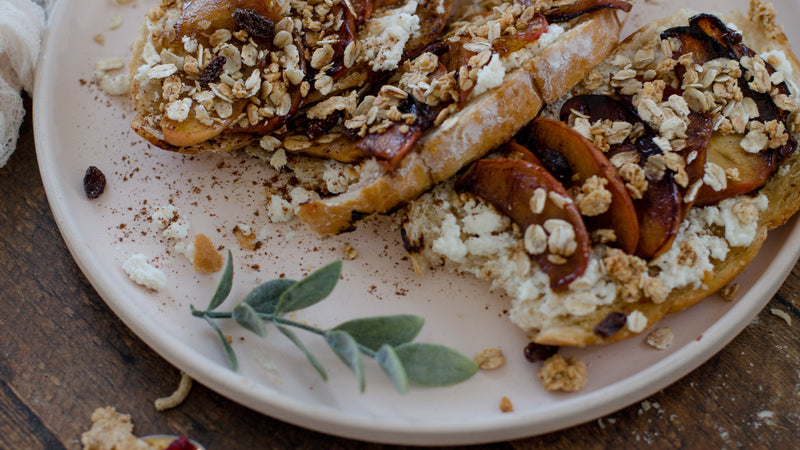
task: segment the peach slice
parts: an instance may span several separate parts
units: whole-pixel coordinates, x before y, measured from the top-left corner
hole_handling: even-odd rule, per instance
[[[616,235],[616,246],[630,254],[636,249],[640,234],[639,225],[633,203],[624,183],[604,154],[593,144],[563,122],[542,118],[532,121],[528,127],[529,143],[535,154],[547,150],[556,152],[565,158],[572,172],[569,182],[572,186],[581,186],[590,178],[596,175],[604,178],[607,182],[605,189],[611,193],[612,200],[608,210],[600,215],[587,218],[587,229],[613,229]]]
[[[567,239],[573,248],[558,255],[551,253],[552,247],[549,242],[553,236],[548,237],[547,249],[531,256],[548,276],[552,289],[562,289],[585,272],[588,262],[590,249],[588,235],[580,214],[562,185],[550,175],[544,167],[516,159],[497,158],[479,160],[470,166],[456,181],[456,190],[469,192],[483,199],[508,216],[525,233],[529,227],[542,227],[543,234],[544,228],[556,223],[570,225],[575,239]],[[537,207],[533,207],[531,199],[535,196],[540,199]]]
[[[215,121],[210,125],[206,125],[200,122],[192,111],[187,119],[181,122],[176,121],[164,116],[161,122],[161,128],[166,142],[177,147],[182,147],[196,145],[211,139],[217,136],[230,126],[244,109],[247,102],[246,100],[233,103],[233,113],[226,119],[219,122]]]

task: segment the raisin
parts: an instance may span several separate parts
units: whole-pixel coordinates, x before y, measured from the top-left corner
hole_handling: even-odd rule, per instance
[[[83,178],[83,187],[87,198],[92,199],[98,198],[104,191],[106,184],[106,180],[105,176],[101,170],[94,166],[89,166],[87,169]]]
[[[234,21],[238,28],[246,31],[249,35],[253,37],[271,41],[273,37],[274,29],[274,25],[272,21],[256,12],[255,10],[249,9],[237,8],[233,14]]]
[[[315,119],[309,120],[306,130],[307,136],[311,139],[315,139],[326,133],[338,123],[343,114],[341,110],[335,110],[326,117],[322,119]]]
[[[200,77],[199,82],[202,88],[207,89],[209,84],[219,82],[221,73],[226,62],[226,57],[222,56],[217,56],[209,62]]]
[[[559,348],[557,346],[553,346],[538,344],[534,342],[530,342],[524,349],[524,355],[527,360],[532,363],[543,361],[556,354]]]
[[[593,330],[595,334],[605,338],[611,337],[623,328],[626,323],[627,317],[625,313],[619,312],[611,312],[601,321],[598,324]]]

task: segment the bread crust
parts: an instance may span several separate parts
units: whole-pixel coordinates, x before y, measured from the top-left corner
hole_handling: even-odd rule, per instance
[[[500,86],[476,98],[468,106],[449,118],[440,126],[430,130],[418,143],[412,157],[406,157],[396,171],[353,186],[347,193],[306,203],[300,206],[298,216],[313,230],[322,235],[335,234],[352,229],[354,220],[374,213],[386,213],[412,200],[438,183],[452,176],[463,167],[507,141],[540,111],[548,98],[556,98],[565,92],[608,53],[617,41],[621,25],[616,10],[604,9],[580,16],[566,38],[558,41],[530,60],[527,65],[507,75]]]

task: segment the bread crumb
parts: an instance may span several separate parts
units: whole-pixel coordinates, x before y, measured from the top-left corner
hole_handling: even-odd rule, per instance
[[[784,311],[776,308],[771,308],[770,311],[773,315],[780,317],[782,319],[790,326],[792,325],[791,316]]]
[[[118,413],[115,409],[115,407],[96,408],[91,416],[92,428],[81,435],[81,440],[84,450],[112,450],[116,449],[135,450],[148,450],[157,448],[139,439],[133,435],[133,425],[131,421],[130,415]]]
[[[223,256],[215,248],[212,241],[202,233],[195,235],[194,246],[195,250],[193,260],[194,270],[203,273],[210,273],[218,271],[223,267]]]
[[[505,361],[504,355],[501,349],[495,348],[488,348],[480,352],[474,359],[475,363],[483,370],[491,370],[496,369],[504,365]]]
[[[102,34],[96,34],[93,38],[94,42],[95,42],[100,45],[104,45],[105,39],[104,35]]]
[[[509,398],[505,396],[504,395],[501,399],[499,406],[501,412],[506,413],[512,412],[514,411],[513,406]]]
[[[233,228],[233,233],[237,240],[241,248],[248,250],[256,250],[258,247],[258,243],[256,238],[256,234],[252,232],[252,229],[248,226],[244,224],[238,224]]]
[[[739,287],[738,283],[732,283],[725,286],[718,291],[719,295],[726,301],[730,301],[734,300],[734,299]]]
[[[584,387],[586,383],[587,377],[586,364],[582,361],[573,357],[563,358],[561,355],[557,354],[546,360],[537,373],[537,375],[542,382],[545,389],[552,391],[560,390],[567,391],[575,391]]]
[[[343,255],[344,259],[349,260],[353,260],[357,258],[358,256],[358,252],[353,246],[348,243],[345,243],[343,247]]]
[[[772,4],[762,0],[751,0],[749,6],[749,11],[748,18],[754,23],[761,26],[769,39],[774,39],[781,35],[783,31],[783,26],[775,23],[776,13]]]
[[[181,371],[181,377],[177,388],[170,396],[156,399],[154,402],[155,410],[162,411],[176,407],[184,401],[188,395],[188,394],[191,389],[193,380],[185,373]]]
[[[664,350],[670,346],[673,341],[674,337],[672,330],[668,327],[662,327],[653,331],[647,336],[646,341],[647,344],[659,350]]]
[[[135,254],[126,260],[122,267],[123,271],[128,275],[131,280],[139,284],[155,291],[162,289],[166,284],[166,275],[159,269],[147,262],[147,257],[142,254]]]

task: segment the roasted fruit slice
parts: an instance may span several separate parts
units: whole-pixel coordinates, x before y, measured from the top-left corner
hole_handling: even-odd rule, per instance
[[[272,28],[282,18],[280,6],[273,0],[193,0],[185,5],[180,17],[175,26],[179,41],[182,36],[196,37],[202,35],[205,30],[215,30],[222,29],[233,30],[237,28],[237,21],[234,13],[238,10],[242,11],[249,10],[262,17],[253,22],[260,22],[254,25],[254,29],[268,27],[268,36],[259,36],[260,32],[256,33],[256,38],[267,39],[271,40]]]
[[[583,274],[588,263],[590,249],[588,235],[580,214],[563,186],[549,174],[544,167],[515,159],[498,158],[478,160],[456,180],[456,190],[469,192],[483,199],[508,216],[525,233],[525,248],[549,278],[551,287],[555,289],[564,288]]]
[[[554,6],[543,13],[549,22],[563,22],[579,16],[582,14],[604,8],[613,8],[628,12],[632,9],[632,3],[624,0],[579,0],[575,2]]]
[[[593,177],[597,176],[605,180],[605,186],[600,186],[600,190],[594,193],[587,193],[579,203],[579,208],[586,216],[586,225],[589,230],[612,229],[616,237],[616,246],[630,255],[636,248],[639,237],[639,226],[633,203],[623,181],[606,157],[590,142],[563,122],[547,119],[536,119],[528,126],[529,144],[534,153],[548,150],[562,155],[572,171],[568,187],[582,188]],[[580,207],[585,201],[585,208]]]
[[[165,141],[173,146],[180,147],[196,145],[211,139],[221,134],[224,130],[230,126],[244,109],[248,101],[245,100],[236,102],[232,104],[232,114],[226,119],[212,122],[210,126],[199,121],[196,117],[194,112],[190,112],[188,118],[179,122],[164,116],[161,122],[161,129],[163,133]]]

